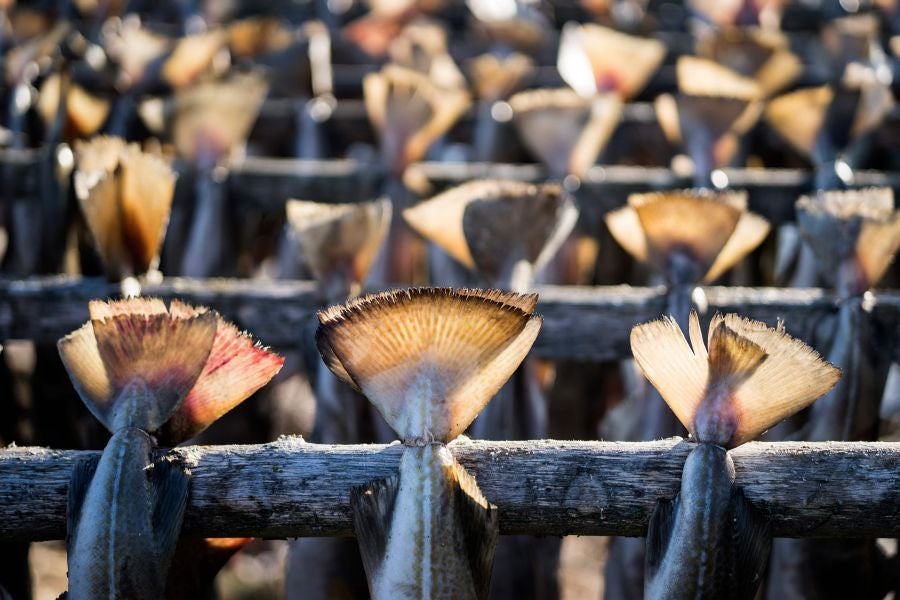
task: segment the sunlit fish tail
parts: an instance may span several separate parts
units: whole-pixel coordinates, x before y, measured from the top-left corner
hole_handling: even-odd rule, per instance
[[[407,446],[402,456],[399,476],[374,482],[353,492],[354,520],[372,595],[376,598],[486,598],[497,531],[496,509],[485,500],[474,481],[455,460],[445,445],[462,433],[523,360],[539,331],[541,320],[532,314],[537,297],[478,290],[412,289],[369,296],[321,313],[317,342],[324,359],[335,374],[367,396]]]
[[[676,323],[670,317],[638,326],[632,332],[632,348],[636,361],[648,379],[655,386],[698,444],[685,461],[680,492],[672,501],[660,500],[652,516],[648,534],[646,595],[650,598],[754,598],[764,570],[771,542],[767,523],[744,498],[742,489],[734,487],[734,466],[727,451],[755,438],[771,426],[802,409],[833,387],[840,376],[840,370],[821,359],[812,349],[777,329],[733,315],[714,317],[709,329],[708,346],[704,344],[698,318],[692,313],[689,328],[690,346]]]
[[[174,301],[169,310],[160,299],[136,298],[118,302],[90,302],[90,322],[58,342],[60,355],[76,389],[91,412],[114,434],[97,464],[87,460],[76,467],[69,489],[69,554],[70,594],[72,598],[112,597],[157,598],[162,596],[168,566],[177,540],[187,496],[188,475],[178,463],[151,457],[156,438],[166,443],[177,443],[195,435],[270,379],[280,367],[282,359],[259,347],[214,313]]]
[[[508,289],[523,290],[531,285],[533,276],[555,253],[574,227],[579,212],[571,198],[556,184],[536,185],[504,180],[478,180],[459,186],[404,211],[403,216],[412,228],[444,250],[464,266],[476,272],[486,284]]]
[[[661,126],[671,142],[682,146],[693,162],[695,183],[709,188],[709,178],[712,171],[729,163],[737,151],[739,140],[758,120],[761,109],[761,91],[754,81],[712,61],[695,57],[681,57],[677,64],[678,92],[675,96],[663,95],[656,100],[656,113]]]
[[[628,200],[628,205],[607,214],[605,219],[612,235],[637,261],[650,263],[673,284],[694,285],[715,280],[736,264],[763,241],[769,231],[769,224],[765,219],[747,210],[746,194],[742,192],[711,192],[699,190],[686,190],[632,195]]]
[[[530,90],[517,93],[509,101],[513,111],[513,122],[527,148],[544,164],[554,178],[562,178],[570,174],[581,178],[595,162],[610,139],[621,117],[622,101],[615,93],[604,93],[592,99],[583,97],[568,88]]]
[[[110,277],[119,279],[132,275],[142,275],[155,266],[168,222],[173,197],[176,176],[173,170],[161,157],[141,151],[137,144],[126,144],[121,138],[101,136],[86,142],[75,142],[76,166],[74,177],[76,195],[100,257]]]
[[[287,204],[287,223],[298,245],[303,260],[319,283],[326,297],[332,301],[342,301],[358,294],[387,234],[391,219],[391,202],[385,198],[377,201],[351,204],[330,204],[296,200],[289,200]]]

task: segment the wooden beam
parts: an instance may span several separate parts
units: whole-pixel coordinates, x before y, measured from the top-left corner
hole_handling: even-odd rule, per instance
[[[692,443],[675,438],[651,443],[549,441],[497,442],[460,440],[450,445],[455,455],[476,478],[486,497],[500,508],[501,531],[506,534],[566,535],[642,535],[657,499],[672,497],[679,489],[681,469]],[[303,536],[350,536],[349,489],[397,471],[401,445],[311,445],[293,437],[263,445],[178,448],[170,452],[192,470],[192,486],[184,526],[185,534],[222,537],[245,536],[276,538]],[[800,537],[900,537],[900,443],[796,443],[750,443],[733,451],[737,485],[772,522],[774,535]],[[67,486],[74,462],[99,453],[26,448],[0,449],[0,540],[56,540],[64,536]]]
[[[535,355],[549,359],[613,360],[630,357],[629,336],[633,325],[660,317],[665,309],[665,290],[659,287],[603,286],[590,287],[540,286],[534,289],[539,295],[538,313],[544,317],[544,324],[533,351]],[[177,297],[191,303],[210,306],[252,333],[264,343],[281,349],[300,348],[311,341],[316,322],[315,312],[324,306],[315,283],[307,281],[266,281],[234,279],[199,280],[167,277],[162,284],[144,286],[144,293],[166,299]],[[88,320],[87,304],[90,299],[113,297],[119,294],[118,286],[99,279],[81,279],[60,276],[14,280],[0,280],[0,339],[29,339],[50,344]],[[716,312],[736,312],[774,325],[781,318],[792,335],[812,342],[816,327],[825,316],[836,311],[834,299],[821,289],[702,287],[709,307],[705,315],[710,316]],[[872,294],[873,309],[871,315],[881,330],[894,332],[894,359],[900,359],[900,292],[890,291]]]

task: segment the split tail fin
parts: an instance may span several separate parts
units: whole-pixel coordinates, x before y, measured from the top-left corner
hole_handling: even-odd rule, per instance
[[[632,351],[641,369],[689,431],[700,440],[732,448],[751,440],[775,424],[807,406],[834,386],[840,376],[840,370],[827,363],[811,348],[785,334],[781,328],[771,329],[763,323],[740,318],[736,315],[716,316],[710,324],[708,352],[704,346],[696,313],[692,314],[689,333],[693,347],[689,346],[677,324],[670,317],[635,327],[631,337]]]
[[[177,318],[169,314],[160,300],[136,298],[110,304],[91,302],[91,321],[59,341],[58,346],[64,364],[80,396],[92,413],[112,432],[127,426],[138,427],[148,432],[154,432],[166,422],[182,402],[200,375],[212,347],[216,331],[216,316],[207,311],[187,318]],[[147,407],[138,401],[139,396],[153,398]]]
[[[462,433],[523,360],[537,335],[542,320],[532,314],[537,296],[510,294],[494,291],[417,288],[372,295],[321,312],[316,342],[331,371],[367,396],[403,441],[423,437],[448,442]]]

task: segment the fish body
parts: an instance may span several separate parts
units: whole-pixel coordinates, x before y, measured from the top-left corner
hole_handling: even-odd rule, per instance
[[[465,532],[460,514],[456,509],[459,501],[456,493],[457,479],[455,474],[456,462],[445,446],[430,444],[421,447],[412,447],[405,450],[400,464],[399,483],[396,487],[383,559],[371,578],[372,596],[377,599],[473,599],[481,597],[467,556]],[[381,489],[386,490],[394,487],[388,484]],[[409,564],[414,564],[418,567],[411,571]]]
[[[724,448],[710,444],[699,444],[688,457],[683,470],[681,491],[672,503],[660,504],[655,511],[648,531],[647,578],[645,597],[649,599],[752,598],[761,579],[769,551],[768,536],[759,534],[768,531],[765,522],[757,520],[738,489],[734,488],[734,464]]]
[[[153,517],[158,505],[168,505],[176,509],[167,514],[166,528],[180,529],[187,492],[186,479],[183,485],[167,489],[167,493],[180,494],[182,498],[163,498],[147,472],[152,463],[153,442],[149,435],[138,428],[127,427],[117,431],[106,446],[85,494],[71,547],[69,563],[69,597],[73,599],[114,598],[155,599],[163,597],[166,570],[176,542],[157,530]]]

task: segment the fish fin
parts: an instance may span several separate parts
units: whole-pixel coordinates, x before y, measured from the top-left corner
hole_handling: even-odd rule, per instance
[[[665,93],[656,97],[653,104],[657,122],[666,139],[671,145],[681,145],[683,138],[681,131],[678,108],[678,103],[674,95]]]
[[[754,76],[763,96],[768,97],[787,87],[797,79],[803,71],[803,63],[798,56],[786,48],[779,48],[773,52],[769,58],[760,68]]]
[[[724,384],[731,388],[738,386],[752,376],[768,357],[766,353],[759,345],[729,329],[723,320],[717,318],[715,327],[711,326],[709,334],[708,361],[709,366],[708,385]]]
[[[731,314],[725,316],[717,315],[710,324],[710,331],[715,333],[721,322],[729,330],[755,344],[768,356],[745,381],[736,387],[729,398],[738,424],[728,447],[735,447],[755,438],[774,425],[806,407],[833,387],[841,376],[840,370],[821,358],[817,352],[804,343],[789,336],[780,328],[770,328],[765,323],[742,318],[737,315]]]
[[[99,463],[99,457],[93,458],[84,458],[77,461],[73,469],[69,482],[67,497],[67,528],[66,543],[68,548],[74,547],[77,530],[82,508],[88,489]]]
[[[489,502],[483,495],[475,479],[454,458],[452,467],[455,479],[454,492],[454,502],[462,528],[462,532],[477,597],[481,599],[487,598],[489,594],[494,555],[499,535],[499,513],[497,507]]]
[[[657,501],[649,520],[646,539],[645,560],[645,579],[648,583],[655,577],[666,554],[670,542],[680,495],[676,494],[674,500],[662,499]]]
[[[91,410],[111,430],[128,425],[139,427],[148,432],[155,432],[170,418],[196,382],[206,363],[216,335],[216,315],[210,311],[185,319],[174,318],[167,314],[148,314],[140,312],[147,303],[142,299],[136,299],[132,302],[127,301],[119,307],[134,306],[134,312],[90,321],[97,351],[108,378],[109,390],[108,401],[95,404],[92,399],[83,397]],[[138,407],[137,415],[128,403],[134,392],[152,399],[151,405]],[[78,363],[82,358],[60,351],[71,376],[86,370],[78,368],[73,370],[67,360]],[[90,340],[80,335],[81,346]],[[68,337],[59,342],[62,349]],[[93,351],[88,355],[93,358]]]
[[[452,188],[403,211],[403,218],[412,229],[439,247],[464,266],[471,270],[475,270],[475,262],[468,245],[463,228],[463,217],[467,206],[470,202],[486,193],[486,188],[491,189],[491,185],[484,181],[472,181]]]
[[[746,206],[746,194],[742,192],[708,192],[700,190],[643,193],[629,196],[629,204],[636,211],[646,240],[648,261],[666,274],[672,252],[686,252],[695,263],[698,280],[709,271],[733,234]]]
[[[825,123],[826,112],[834,97],[834,92],[830,86],[805,88],[784,94],[770,100],[765,110],[765,117],[770,126],[792,146],[807,157],[811,157],[815,143]]]
[[[368,580],[373,582],[381,567],[386,550],[396,498],[400,484],[399,475],[394,475],[351,489],[350,502],[354,529],[359,545],[361,557]]]
[[[730,269],[748,254],[760,245],[770,231],[770,224],[765,218],[750,212],[745,212],[740,217],[731,236],[718,254],[709,270],[704,277],[704,282],[710,282],[715,280]]]
[[[363,81],[364,102],[370,120],[380,132],[381,143],[389,165],[396,172],[402,172],[409,164],[421,160],[434,142],[451,128],[470,105],[470,96],[464,89],[441,89],[425,75],[397,65],[388,65],[379,72],[367,75]]]
[[[328,287],[327,282],[334,282],[346,289],[345,296],[358,292],[387,234],[391,218],[391,203],[387,198],[373,202],[339,204],[289,200],[286,207],[288,224],[297,239],[305,261],[317,279]]]
[[[511,278],[517,264],[526,262],[530,274],[540,270],[553,256],[571,232],[578,217],[578,210],[571,198],[559,185],[552,184],[536,185],[510,181],[485,182],[488,186],[465,207],[462,227],[477,270],[492,285],[516,288]]]
[[[319,313],[319,347],[327,345],[326,358],[332,355],[339,360],[343,368],[334,372],[340,377],[350,376],[403,440],[430,435],[440,441],[449,441],[461,434],[522,361],[536,338],[541,322],[540,318],[518,307],[533,304],[534,297],[489,290],[453,290],[445,288],[416,288],[369,295]]]
[[[868,189],[823,192],[815,196],[802,196],[796,203],[797,217],[801,232],[815,254],[826,277],[832,279],[844,261],[852,257],[858,266],[866,288],[873,286],[884,275],[900,245],[900,213],[894,210],[893,191],[889,188],[866,188]]]
[[[631,334],[631,346],[634,357],[643,374],[657,390],[685,428],[692,431],[695,415],[703,399],[709,369],[705,350],[692,350],[678,325],[672,317],[666,316],[661,319],[633,327]],[[690,319],[694,321],[698,320],[696,313],[692,313]]]
[[[78,85],[70,84],[66,100],[66,108],[69,122],[80,137],[90,136],[97,132],[106,121],[110,111],[111,105],[109,100],[92,95]]]
[[[190,473],[183,464],[176,460],[168,460],[164,458],[154,462],[151,477],[154,503],[153,503],[152,526],[156,544],[157,554],[165,563],[161,572],[167,572],[169,562],[174,554],[180,533],[184,514],[187,503],[190,484]]]
[[[712,60],[691,56],[680,56],[676,64],[676,74],[679,92],[691,96],[715,98],[729,98],[748,102],[760,98],[760,90],[754,81]]]
[[[355,381],[334,352],[324,331],[320,329],[315,334],[316,346],[324,363],[337,378],[349,386],[355,391],[361,394],[363,393],[359,383]]]
[[[217,314],[215,338],[202,371],[187,395],[170,419],[160,429],[159,436],[161,443],[177,444],[194,437],[265,385],[278,373],[284,362],[284,358],[255,342],[250,334],[241,331]],[[184,311],[182,318],[191,318],[194,308],[172,301],[172,312]]]
[[[180,39],[163,62],[161,70],[162,77],[173,89],[183,88],[195,82],[201,74],[209,69],[215,56],[226,43],[226,35],[224,31],[217,29],[185,36]]]
[[[496,102],[505,99],[526,85],[533,75],[535,70],[534,62],[530,57],[517,52],[512,52],[503,58],[493,53],[482,54],[472,60],[469,69],[470,76],[473,88],[479,98],[488,102]]]
[[[261,72],[254,71],[232,75],[225,79],[204,82],[178,91],[175,98],[175,112],[173,120],[173,140],[179,154],[194,162],[218,161],[227,156],[246,141],[268,91],[268,82]]]
[[[637,212],[632,206],[624,206],[606,214],[604,219],[609,230],[615,240],[637,261],[645,263],[648,259],[648,250],[646,237]]]
[[[530,90],[515,94],[509,102],[513,110],[515,126],[528,149],[556,176],[564,176],[570,174],[581,176],[594,162],[611,135],[621,116],[621,102],[611,94],[602,95],[593,100],[579,96],[575,91],[566,88]]]
[[[725,551],[732,554],[730,563],[733,567],[733,572],[729,573],[730,585],[735,598],[754,598],[765,574],[766,566],[771,548],[771,527],[769,522],[745,497],[741,488],[733,488],[729,504],[730,511],[729,530],[731,541]]]
[[[61,359],[73,385],[79,396],[93,415],[104,424],[107,429],[112,430],[113,424],[108,418],[114,398],[110,381],[99,352],[92,324],[88,322],[80,328],[59,340],[57,346]]]
[[[354,20],[346,25],[341,32],[343,37],[360,48],[367,54],[373,57],[381,57],[385,56],[391,43],[400,33],[402,29],[401,23],[394,18],[387,15],[371,14]]]
[[[599,92],[614,91],[626,100],[632,98],[643,89],[647,82],[660,65],[666,53],[666,46],[659,40],[628,35],[609,28],[593,24],[565,24],[560,39],[557,67],[564,80],[581,95],[589,97]]]
[[[174,194],[176,175],[170,165],[159,156],[143,152],[135,145],[130,145],[121,157],[121,207],[122,233],[138,274],[146,272],[152,265],[159,253],[165,233]]]

